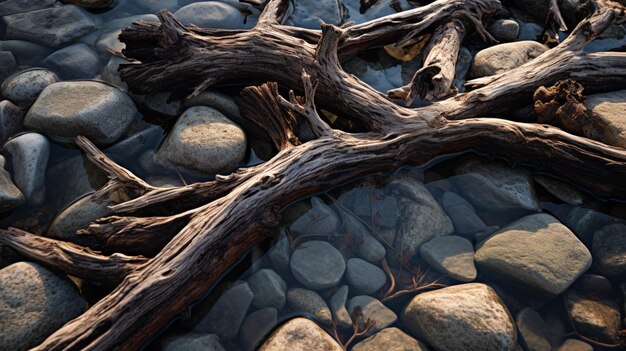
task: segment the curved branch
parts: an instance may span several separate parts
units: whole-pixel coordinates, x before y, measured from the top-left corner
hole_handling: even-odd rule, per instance
[[[115,163],[103,153],[92,143],[86,138],[79,135],[76,139],[77,146],[83,150],[88,160],[92,163],[99,169],[106,174],[109,180],[106,185],[93,194],[92,198],[96,200],[101,200],[109,198],[113,193],[124,196],[127,198],[133,198],[143,194],[148,191],[157,189],[144,181],[129,171]]]
[[[133,272],[137,272],[149,260],[141,256],[128,256],[121,254],[115,254],[108,256],[101,255],[91,250],[72,243],[64,242],[39,236],[14,228],[7,230],[0,230],[0,244],[6,245],[25,257],[43,264],[49,267],[83,279],[101,281],[113,285],[120,283],[124,277]]]
[[[259,17],[257,22],[256,27],[266,27],[270,25],[278,24],[282,23],[287,13],[289,6],[289,0],[267,0]]]

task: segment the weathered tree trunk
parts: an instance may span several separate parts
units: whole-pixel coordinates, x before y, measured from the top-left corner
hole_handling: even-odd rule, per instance
[[[567,40],[538,58],[510,72],[469,82],[473,90],[417,109],[403,108],[344,71],[339,62],[367,48],[401,42],[427,31],[434,33],[429,50],[437,50],[438,39],[460,44],[463,31],[473,28],[488,39],[480,21],[500,7],[498,0],[440,0],[426,6],[351,27],[323,26],[322,32],[289,27],[280,24],[288,5],[286,0],[269,0],[255,28],[248,31],[185,28],[166,12],[159,13],[161,24],[137,23],[122,32],[121,39],[128,45],[124,55],[141,63],[123,66],[121,75],[133,91],[145,93],[175,89],[199,92],[217,83],[246,83],[252,79],[278,82],[245,89],[241,99],[242,113],[266,129],[280,152],[269,161],[211,181],[174,188],[153,188],[108,159],[83,137],[77,142],[111,180],[96,196],[122,192],[129,200],[111,207],[116,215],[96,221],[80,234],[91,236],[102,251],[157,255],[150,259],[120,255],[102,256],[73,245],[65,246],[14,231],[0,232],[0,242],[31,258],[74,274],[80,273],[70,267],[78,262],[87,272],[104,259],[108,271],[97,276],[113,283],[126,276],[114,291],[51,336],[35,350],[135,350],[201,297],[242,255],[267,237],[277,223],[279,209],[293,201],[371,173],[391,171],[407,163],[421,164],[437,156],[471,149],[561,177],[603,196],[626,197],[626,151],[566,133],[548,125],[525,124],[487,117],[506,114],[513,102],[529,98],[537,86],[572,77],[592,89],[624,87],[626,75],[626,55],[619,53],[585,54],[581,49],[609,25],[623,20],[623,9],[600,5],[593,15],[577,26]],[[369,131],[353,134],[330,128],[316,112],[315,101],[361,121]],[[318,138],[301,144],[293,131],[295,123],[309,123]],[[433,54],[432,65],[439,65],[447,87],[451,68]],[[288,101],[278,94],[278,86],[303,93],[302,99],[292,92]],[[442,89],[437,86],[426,91],[439,95]],[[42,251],[51,246],[60,248],[48,253]]]

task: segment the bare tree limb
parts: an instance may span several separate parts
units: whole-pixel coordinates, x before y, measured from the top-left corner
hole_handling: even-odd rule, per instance
[[[88,280],[104,282],[113,285],[120,283],[124,277],[132,272],[136,272],[144,264],[149,260],[141,256],[128,256],[121,254],[116,254],[105,256],[75,244],[38,236],[15,228],[11,228],[7,230],[0,230],[0,244],[10,247],[21,255],[27,258],[74,276]]]

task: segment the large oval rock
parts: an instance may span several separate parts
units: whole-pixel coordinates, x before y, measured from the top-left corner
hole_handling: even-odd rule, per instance
[[[407,305],[402,315],[403,322],[416,337],[421,338],[437,350],[471,350],[476,351],[513,350],[516,344],[517,332],[512,318],[506,307],[493,289],[487,285],[479,283],[468,283],[419,294]]]
[[[77,291],[76,287],[66,280],[59,277],[52,272],[35,263],[19,262],[0,270],[0,349],[17,351],[29,349],[37,345],[67,322],[84,312],[87,308],[87,303]]]
[[[157,164],[173,167],[180,167],[193,173],[216,174],[223,174],[233,171],[245,157],[246,149],[246,137],[242,129],[231,121],[218,111],[212,108],[204,106],[196,106],[188,109],[180,116],[165,141],[155,154],[154,159]]]
[[[300,283],[309,288],[315,290],[319,290],[329,288],[337,285],[343,276],[346,266],[344,258],[339,251],[326,241],[309,241],[297,246],[292,255],[290,263],[291,272]]]
[[[0,144],[4,144],[7,140],[7,139],[15,134],[22,128],[23,120],[23,115],[21,110],[19,107],[7,100],[0,101]]]
[[[592,259],[590,252],[585,246],[572,232],[555,218],[547,214],[534,214],[522,218],[497,232],[480,245],[475,255],[475,260],[480,272],[485,273],[506,284],[512,284],[540,297],[551,297],[561,294],[581,275],[590,267]]]
[[[85,79],[92,78],[98,73],[100,62],[98,54],[85,43],[79,43],[64,48],[53,53],[44,59],[43,64],[60,74],[66,79]]]
[[[15,74],[5,80],[2,84],[2,94],[5,98],[18,105],[28,105],[34,102],[42,91],[48,86],[58,81],[60,79],[54,73],[43,69],[29,69]]]
[[[505,72],[514,68],[518,67],[531,60],[537,57],[549,49],[545,46],[535,41],[520,41],[517,42],[501,44],[489,47],[478,52],[475,56],[469,71],[470,77],[475,78],[483,77]]]
[[[24,122],[25,126],[45,134],[55,141],[63,143],[73,143],[76,136],[81,135],[85,136],[98,145],[108,145],[118,140],[129,127],[133,120],[137,111],[131,98],[121,90],[107,84],[93,81],[76,81],[72,82],[61,82],[53,84],[44,89],[27,114]]]
[[[287,322],[272,333],[259,349],[259,351],[281,351],[304,350],[329,351],[342,351],[343,349],[333,338],[311,320],[303,318],[295,318]]]

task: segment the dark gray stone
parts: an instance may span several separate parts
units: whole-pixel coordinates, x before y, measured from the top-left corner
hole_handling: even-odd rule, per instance
[[[530,308],[526,307],[519,311],[516,317],[516,322],[520,337],[521,344],[524,346],[526,351],[551,351],[552,347],[546,336],[546,330],[544,322],[541,316],[537,312]]]
[[[238,281],[235,285],[223,293],[215,303],[207,315],[200,321],[194,330],[195,332],[204,333],[209,332],[217,334],[221,339],[230,340],[237,336],[242,323],[251,304],[254,296],[247,283]]]
[[[291,272],[298,281],[306,287],[315,290],[319,290],[329,288],[337,285],[343,276],[346,267],[344,259],[340,252],[327,242],[323,241],[309,241],[303,243],[296,247],[292,255],[290,263]]]
[[[287,286],[284,280],[274,271],[270,269],[261,269],[253,274],[247,281],[251,291],[255,295],[252,303],[256,308],[273,307],[279,310],[284,306],[286,299],[286,292]]]
[[[0,167],[0,213],[7,212],[15,209],[24,204],[25,200],[24,196],[19,189],[12,181],[10,173],[6,171],[4,167]],[[2,159],[4,164],[4,158],[0,156]]]
[[[347,285],[343,285],[333,294],[330,300],[330,306],[333,317],[333,319],[338,327],[343,328],[348,328],[352,326],[350,314],[346,308],[347,297],[348,295],[349,289]]]
[[[100,68],[100,60],[98,54],[86,44],[82,43],[78,43],[64,48],[54,52],[43,60],[42,64],[58,73],[65,79],[90,79],[97,75]]]
[[[6,27],[6,38],[11,39],[17,39],[31,41],[53,47],[62,47],[95,30],[97,26],[90,17],[78,7],[73,5],[65,5],[63,6],[50,8],[10,15],[2,17],[1,21]]]
[[[1,2],[0,3],[0,17],[20,13],[32,11],[51,7],[55,5],[56,1],[54,0],[6,0]]]
[[[5,144],[4,148],[12,157],[12,164],[14,172],[15,183],[24,195],[27,202],[32,205],[41,205],[45,200],[45,175],[50,153],[50,144],[46,138],[42,135],[37,133],[26,133],[14,138]]]
[[[361,294],[372,295],[383,287],[387,281],[387,277],[384,271],[380,268],[368,262],[358,258],[353,258],[347,261],[346,270],[346,278],[352,290],[356,294]]]
[[[596,231],[593,237],[593,243],[592,247],[594,262],[600,273],[610,278],[620,281],[626,281],[626,224],[611,224]]]
[[[497,40],[501,42],[509,42],[513,41],[518,37],[519,31],[519,25],[516,21],[509,19],[499,19],[491,23],[487,29],[490,34]]]
[[[290,229],[296,235],[319,234],[324,234],[331,233],[338,229],[340,224],[340,220],[336,213],[322,200],[317,197],[312,197],[311,200],[312,209],[292,223]]]
[[[356,251],[359,257],[371,262],[378,262],[384,258],[386,254],[386,251],[383,245],[370,234],[368,229],[359,220],[348,214],[343,215],[344,220],[343,227],[345,231],[345,235],[351,236],[357,246]]]
[[[442,197],[442,204],[444,209],[452,221],[455,229],[455,232],[462,235],[470,235],[482,232],[486,230],[487,226],[476,213],[472,205],[464,199],[455,193],[451,192],[445,192]]]
[[[265,337],[274,327],[277,323],[277,319],[278,313],[276,309],[271,307],[267,307],[258,310],[248,315],[243,322],[241,327],[240,336],[241,343],[245,351],[251,351],[256,350],[256,347],[262,342]]]
[[[7,100],[5,100],[0,102],[0,144],[4,144],[8,139],[10,137],[17,133],[22,127],[23,121],[23,115],[21,109],[14,104]]]
[[[13,72],[16,68],[17,67],[17,63],[15,58],[13,54],[9,51],[0,51],[0,78],[8,74]]]

